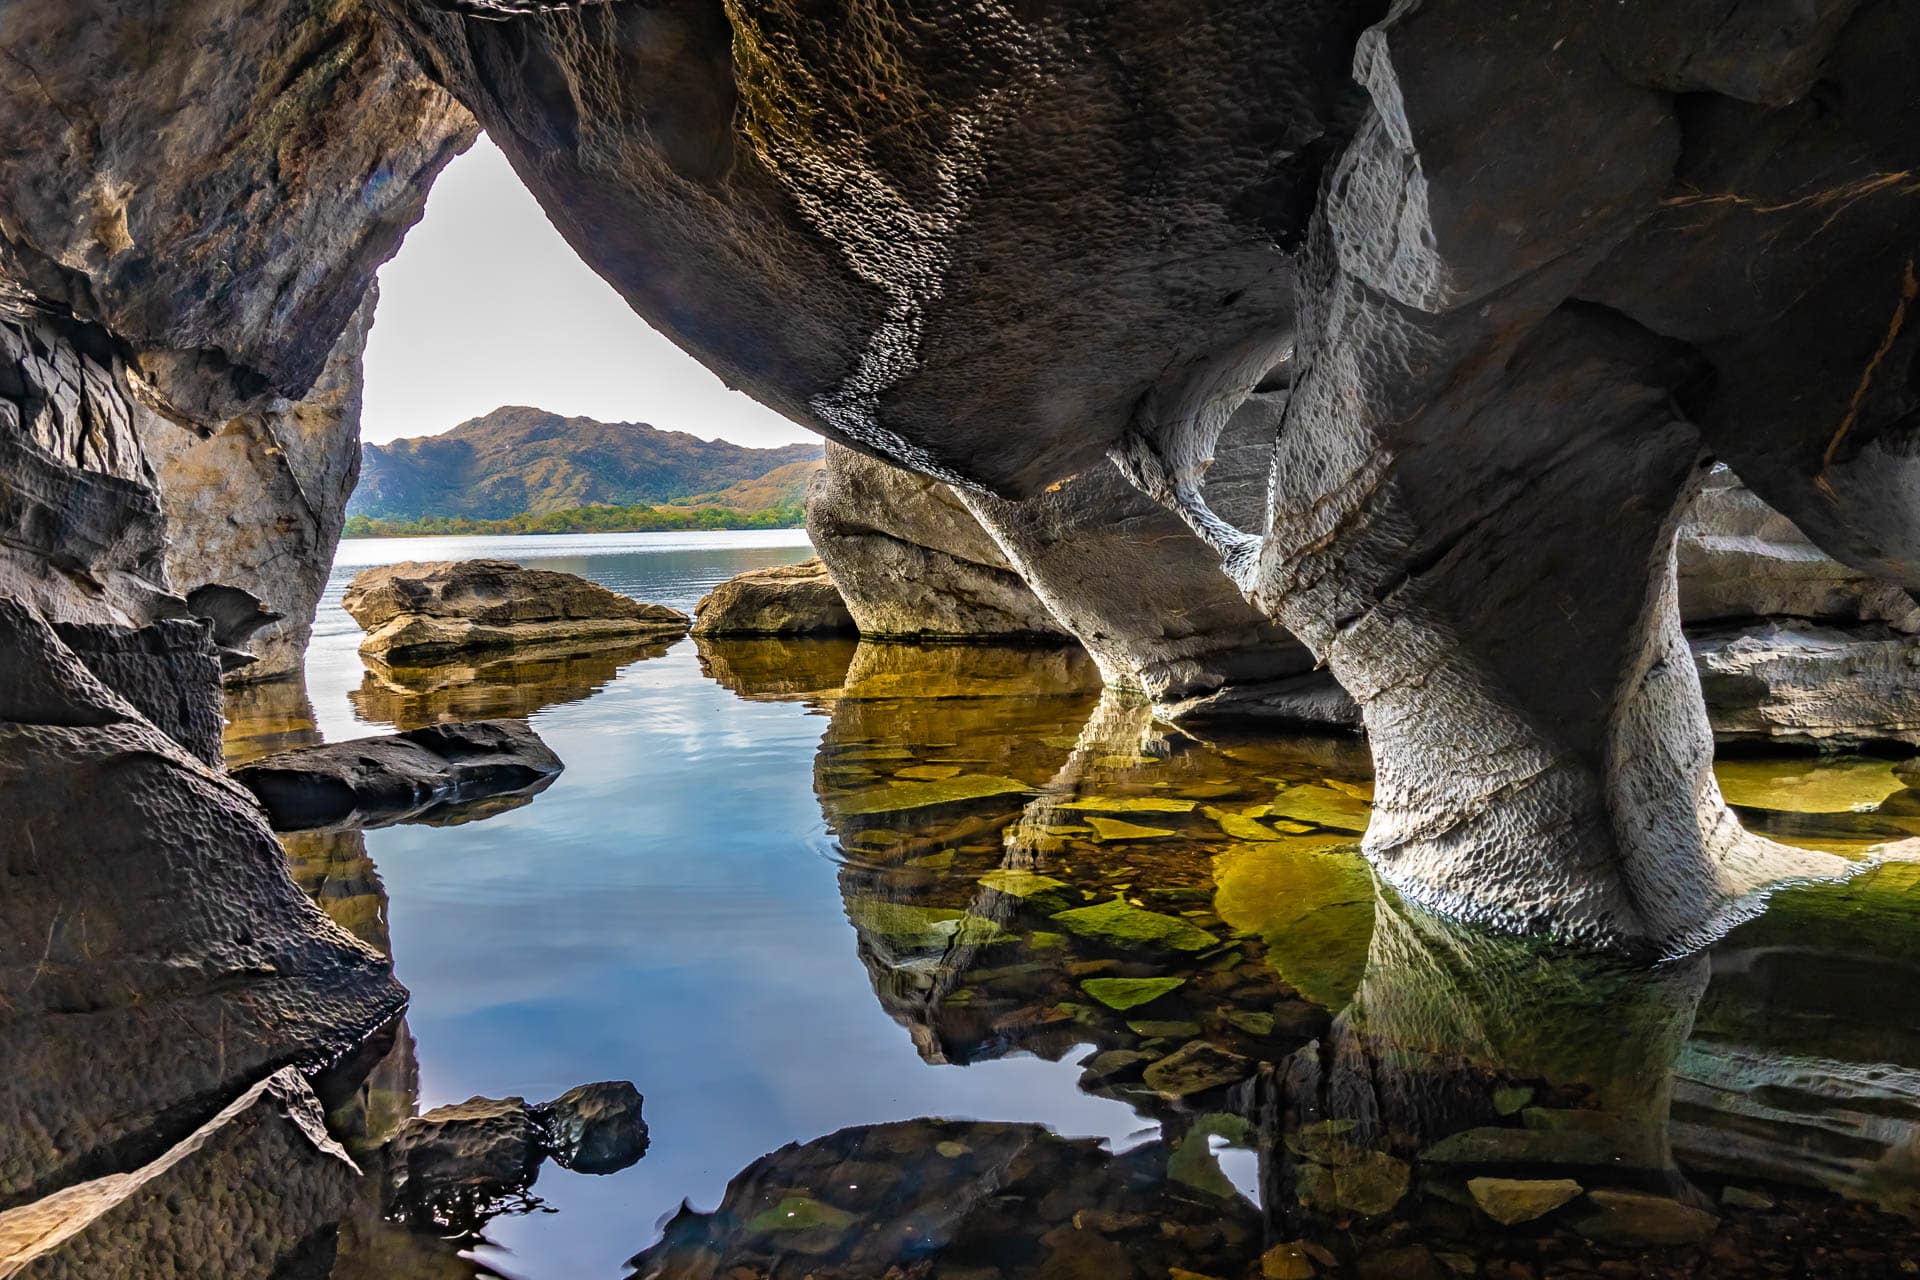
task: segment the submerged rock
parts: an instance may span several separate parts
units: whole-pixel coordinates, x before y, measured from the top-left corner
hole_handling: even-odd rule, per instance
[[[1602,1243],[1620,1245],[1680,1245],[1697,1243],[1711,1236],[1719,1225],[1719,1219],[1709,1212],[1660,1196],[1628,1190],[1597,1190],[1587,1193],[1587,1209],[1574,1218],[1574,1227],[1588,1238]]]
[[[1491,1177],[1476,1177],[1467,1181],[1468,1190],[1476,1205],[1497,1223],[1510,1226],[1540,1218],[1578,1197],[1584,1191],[1580,1184],[1570,1179],[1518,1179]]]
[[[808,634],[847,634],[858,629],[823,561],[816,557],[799,563],[749,571],[732,577],[698,600],[691,632],[698,636],[758,636]]]
[[[398,734],[296,749],[257,759],[234,769],[233,778],[257,796],[278,831],[342,825],[375,826],[439,816],[456,805],[542,788],[565,766],[523,721],[497,720],[430,725]]]
[[[1192,1040],[1178,1050],[1147,1067],[1143,1076],[1145,1083],[1154,1090],[1169,1097],[1182,1098],[1235,1083],[1253,1073],[1254,1065],[1250,1060],[1205,1040]]]
[[[480,559],[463,561],[407,562],[364,570],[351,581],[342,600],[343,608],[369,633],[360,644],[361,651],[399,665],[426,664],[474,649],[545,646],[590,646],[611,642],[678,637],[687,631],[690,619],[674,609],[635,601],[575,575],[546,570],[526,569],[507,561]]]

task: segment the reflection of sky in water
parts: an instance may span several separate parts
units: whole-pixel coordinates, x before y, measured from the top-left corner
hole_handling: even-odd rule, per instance
[[[510,1275],[614,1277],[684,1197],[708,1209],[742,1166],[777,1147],[855,1124],[933,1115],[1047,1122],[1063,1132],[1125,1140],[1141,1123],[1127,1105],[1081,1094],[1075,1065],[1020,1057],[967,1068],[927,1066],[877,1002],[848,925],[813,786],[813,758],[826,721],[798,704],[746,703],[702,675],[688,640],[662,658],[637,662],[594,698],[540,712],[532,721],[568,769],[534,804],[479,823],[447,828],[407,826],[368,832],[367,846],[387,886],[396,971],[414,995],[408,1022],[418,1042],[423,1109],[479,1094],[547,1099],[584,1080],[632,1079],[644,1094],[653,1147],[637,1167],[603,1179],[547,1168],[534,1191],[561,1213],[496,1220],[488,1234],[513,1254],[496,1260]],[[707,587],[745,568],[805,558],[803,534],[652,537],[681,549],[539,560],[686,610]],[[348,542],[325,601],[309,666],[312,699],[329,740],[380,731],[352,721],[345,690],[358,684],[357,629],[338,609],[339,592],[355,567],[376,562],[369,542]],[[528,557],[520,545],[560,538],[382,542],[386,558]]]

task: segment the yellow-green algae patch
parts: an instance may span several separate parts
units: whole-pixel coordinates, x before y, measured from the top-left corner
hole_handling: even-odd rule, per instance
[[[993,921],[957,909],[926,907],[869,898],[856,898],[847,905],[848,918],[858,931],[884,939],[889,945],[909,950],[942,950],[950,944],[981,945],[1006,941],[1015,936]]]
[[[1108,1007],[1118,1011],[1125,1011],[1151,1002],[1184,985],[1186,980],[1178,977],[1159,977],[1155,978],[1091,978],[1083,980],[1080,985],[1092,997]]]
[[[803,1195],[787,1197],[748,1221],[748,1229],[755,1232],[804,1231],[819,1229],[844,1230],[856,1220],[853,1214]]]
[[[979,799],[997,795],[1027,792],[1028,785],[1008,777],[991,775],[965,774],[951,778],[936,780],[893,782],[881,787],[838,795],[832,798],[832,807],[839,815],[856,816],[897,812]]]
[[[1715,761],[1714,771],[1726,801],[1742,807],[1808,813],[1856,811],[1876,805],[1905,786],[1893,773],[1893,761],[1859,758],[1828,760],[1794,757],[1790,758],[1740,758]]]
[[[1235,846],[1214,858],[1215,913],[1234,930],[1259,936],[1266,943],[1268,960],[1286,981],[1312,1002],[1336,1011],[1348,1005],[1365,969],[1375,919],[1373,876],[1353,844],[1344,844],[1339,853],[1313,847],[1318,840]]]
[[[978,882],[985,887],[1023,899],[1031,896],[1070,887],[1066,882],[1023,868],[1002,868],[981,876]]]
[[[1285,786],[1276,796],[1270,807],[1271,814],[1335,830],[1361,834],[1366,830],[1370,815],[1370,806],[1367,802],[1329,786],[1320,784]]]
[[[897,778],[915,780],[935,781],[951,779],[960,775],[963,771],[958,765],[916,765],[895,770],[893,776]]]
[[[1219,941],[1213,935],[1185,920],[1137,907],[1120,897],[1104,903],[1065,911],[1050,917],[1058,924],[1085,938],[1125,948],[1156,947],[1185,952],[1199,952],[1213,947]]]
[[[1093,816],[1088,819],[1096,841],[1113,841],[1170,837],[1177,833],[1171,829],[1137,824],[1120,819]]]
[[[1096,795],[1079,798],[1060,804],[1059,809],[1112,813],[1143,812],[1176,813],[1189,813],[1197,807],[1196,800],[1153,796],[1108,796]]]

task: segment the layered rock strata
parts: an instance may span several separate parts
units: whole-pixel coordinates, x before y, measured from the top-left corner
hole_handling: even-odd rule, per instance
[[[806,510],[809,535],[860,633],[869,639],[1065,639],[1065,631],[954,493],[938,481],[900,469],[839,446],[828,445],[826,465],[810,486]]]
[[[231,777],[258,798],[275,829],[288,831],[341,826],[377,826],[435,818],[474,801],[540,790],[562,771],[562,762],[524,721],[495,720],[430,725],[397,734],[300,748],[255,759],[234,768]]]
[[[695,636],[760,636],[851,633],[857,629],[841,593],[822,560],[816,557],[796,564],[749,571],[735,576],[701,598],[696,607],[692,631]]]
[[[584,648],[613,643],[676,638],[689,630],[689,618],[676,610],[632,600],[573,574],[524,568],[508,561],[480,559],[442,562],[404,562],[364,570],[350,582],[341,604],[368,634],[361,642],[361,652],[398,665],[428,664],[470,651],[509,648]]]

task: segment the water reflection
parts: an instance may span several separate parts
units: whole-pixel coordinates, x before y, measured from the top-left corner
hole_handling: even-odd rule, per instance
[[[665,655],[670,642],[608,644],[579,652],[518,653],[426,667],[391,666],[377,658],[362,655],[366,670],[360,686],[348,695],[361,720],[407,730],[438,722],[527,717],[542,710],[584,700],[608,685],[626,666]]]
[[[566,1208],[555,1231],[619,1233],[639,1275],[690,1276],[1195,1278],[1706,1275],[1907,1275],[1920,1235],[1920,866],[1888,864],[1846,885],[1790,890],[1711,952],[1653,969],[1461,928],[1408,907],[1378,886],[1356,849],[1371,791],[1365,747],[1349,739],[1203,738],[1165,727],[1068,652],[787,640],[699,641],[675,652],[766,717],[822,711],[810,783],[837,859],[755,863],[770,898],[813,878],[841,910],[839,963],[893,1021],[878,1028],[903,1048],[890,1070],[948,1082],[1025,1054],[1076,1065],[1083,1093],[1139,1117],[1134,1141],[1084,1141],[1040,1101],[1016,1123],[889,1114],[886,1076],[849,1064],[847,1083],[877,1096],[826,1124],[801,1100],[724,1189],[704,1188],[658,1231],[612,1191],[592,1223]],[[1845,852],[1912,828],[1915,797],[1885,762],[1731,761],[1721,782],[1752,823]],[[514,1273],[515,1261],[487,1242],[511,1238],[538,1202],[500,1203],[449,1229],[404,1220],[369,1178],[358,1184],[302,1276],[461,1278]],[[404,1022],[320,1085],[331,1131],[369,1168],[385,1139],[420,1109],[421,1052]],[[361,713],[403,724],[506,707],[567,708],[584,742],[605,729],[577,704],[621,669],[533,676],[523,663],[416,681],[415,701]],[[339,925],[390,951],[387,890],[362,832],[287,835],[294,877]],[[266,687],[230,708],[233,759],[318,737],[298,689]],[[727,992],[700,987],[680,1005],[650,1006],[636,983],[634,1017],[728,1018]],[[473,833],[447,833],[446,857],[509,830],[538,852],[538,810]],[[744,965],[728,969],[747,1011],[796,991]],[[715,1084],[680,1091],[681,1105],[740,1111],[763,1101]],[[259,1246],[311,1249],[316,1235],[290,1217]],[[557,1038],[588,1004],[538,1006]],[[705,1079],[765,1080],[717,1059],[695,1064]],[[278,1176],[259,1161],[228,1166],[246,1186]],[[634,806],[624,775],[610,773],[604,803]],[[781,1022],[795,1054],[826,1033]],[[667,1123],[647,1169],[679,1156]],[[546,996],[518,986],[503,997],[533,1007]],[[471,977],[490,993],[519,974]],[[770,911],[754,927],[790,927]]]

